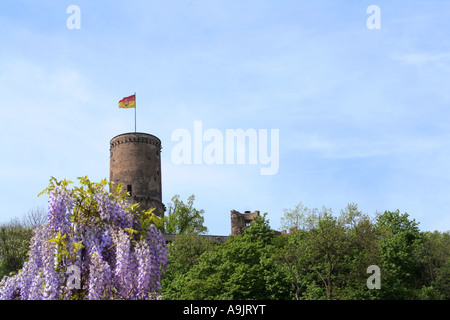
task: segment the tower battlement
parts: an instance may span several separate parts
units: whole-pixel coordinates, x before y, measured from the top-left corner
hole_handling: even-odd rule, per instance
[[[121,134],[111,139],[110,146],[111,151],[114,147],[115,147],[121,144],[128,143],[148,143],[156,146],[160,148],[160,152],[162,148],[161,145],[161,140],[155,136],[145,133],[124,133],[126,134]]]

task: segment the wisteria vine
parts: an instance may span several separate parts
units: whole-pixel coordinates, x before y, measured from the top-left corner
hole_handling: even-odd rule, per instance
[[[17,274],[5,277],[0,282],[0,299],[40,300],[65,299],[159,299],[161,291],[161,280],[167,265],[167,251],[163,235],[158,228],[161,222],[159,217],[152,214],[152,210],[146,211],[140,210],[138,205],[132,205],[127,201],[120,185],[116,188],[104,180],[99,183],[91,183],[87,177],[82,177],[79,187],[69,188],[70,181],[51,179],[49,187],[42,192],[49,195],[48,223],[35,229],[31,241],[28,260]],[[105,189],[109,184],[111,191]]]

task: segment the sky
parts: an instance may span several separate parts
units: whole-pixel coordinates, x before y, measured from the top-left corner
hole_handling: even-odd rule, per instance
[[[156,1],[12,1],[0,0],[0,129],[0,223],[22,216],[34,208],[47,206],[48,197],[36,195],[46,187],[50,178],[75,180],[86,175],[95,182],[109,177],[109,142],[116,135],[134,131],[134,110],[117,108],[119,100],[136,92],[137,131],[153,134],[162,140],[162,200],[167,206],[176,193],[185,201],[194,193],[194,207],[204,210],[205,224],[213,235],[230,235],[230,210],[267,212],[271,227],[280,231],[283,212],[301,203],[310,208],[329,208],[336,216],[350,203],[356,203],[361,211],[373,217],[379,212],[399,210],[418,222],[421,231],[450,231],[450,1],[422,1],[178,0]],[[180,163],[174,155],[181,140],[174,139],[174,132],[189,132],[194,141],[195,123],[201,123],[203,132],[212,132],[225,139],[227,130],[241,129],[258,133],[258,152],[265,134],[279,166],[269,174],[261,174],[264,163],[260,153],[256,154],[256,163],[250,161],[252,145],[235,151],[245,153],[245,163],[211,163],[207,161]],[[203,141],[200,151],[204,161],[211,141]],[[223,147],[224,157],[233,150]],[[278,132],[278,139],[270,140],[273,132]],[[374,4],[377,10],[367,10]]]

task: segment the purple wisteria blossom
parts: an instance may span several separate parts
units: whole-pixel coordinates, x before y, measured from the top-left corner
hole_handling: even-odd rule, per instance
[[[61,233],[66,233],[69,231],[70,223],[70,213],[72,209],[73,203],[73,199],[69,191],[61,187],[57,187],[50,192],[49,197],[48,225],[51,231],[56,232],[61,231]]]
[[[88,300],[97,300],[110,299],[112,295],[112,275],[110,266],[103,258],[97,247],[93,247],[90,259],[89,281]]]
[[[130,299],[136,296],[136,287],[135,283],[136,271],[136,263],[135,258],[132,253],[132,248],[130,244],[130,235],[125,231],[120,229],[115,232],[114,242],[116,249],[116,261],[114,273],[114,276],[117,282],[117,288],[121,298],[126,299]]]
[[[17,274],[4,277],[0,282],[0,299],[40,300],[49,299],[155,299],[159,297],[161,289],[161,279],[167,266],[167,251],[163,235],[152,223],[153,216],[136,208],[130,208],[126,200],[117,192],[105,190],[105,183],[92,183],[84,177],[81,182],[85,188],[68,189],[65,183],[52,184],[48,190],[49,198],[48,224],[35,228],[33,237],[30,244],[29,258]],[[79,285],[73,286],[74,281]],[[77,273],[72,272],[76,268]]]

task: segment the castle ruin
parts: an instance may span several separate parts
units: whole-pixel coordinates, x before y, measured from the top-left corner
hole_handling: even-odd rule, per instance
[[[255,210],[252,214],[250,211],[246,211],[243,213],[233,210],[231,210],[231,234],[232,236],[239,235],[243,234],[244,230],[249,227],[252,224],[255,217],[260,216],[260,212]]]

